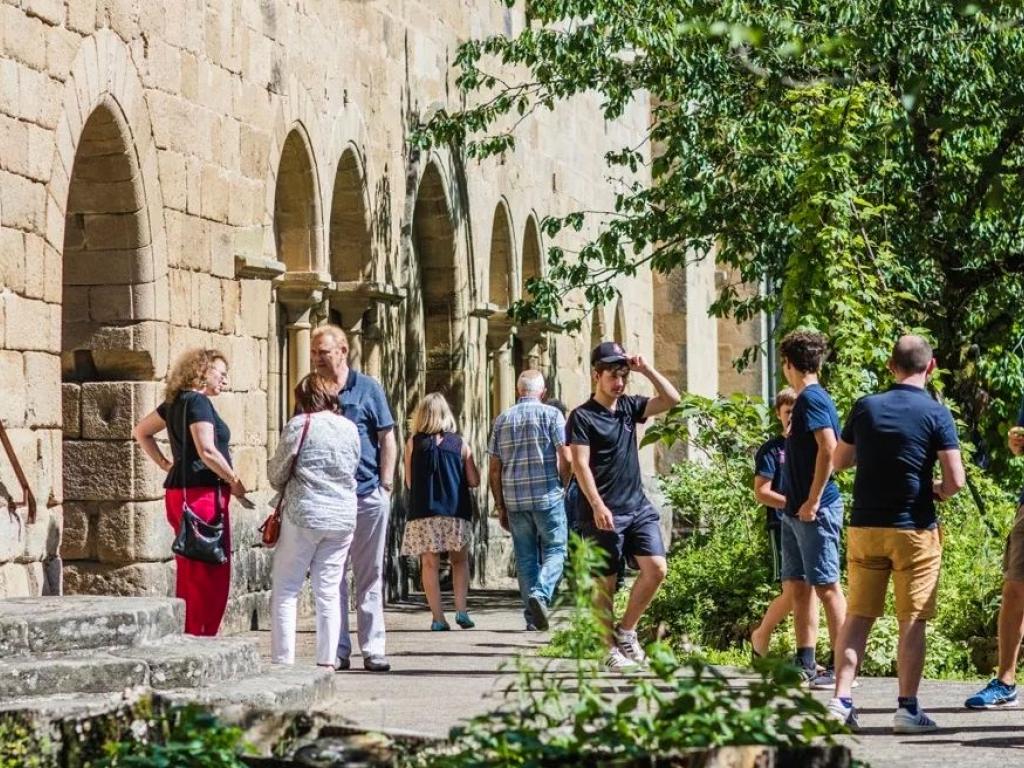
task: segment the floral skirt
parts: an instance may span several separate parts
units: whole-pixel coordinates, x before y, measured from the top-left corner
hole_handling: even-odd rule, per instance
[[[470,521],[459,518],[435,516],[427,518],[412,520],[406,523],[401,550],[401,555],[420,555],[426,553],[437,553],[462,550],[470,543],[471,525]]]

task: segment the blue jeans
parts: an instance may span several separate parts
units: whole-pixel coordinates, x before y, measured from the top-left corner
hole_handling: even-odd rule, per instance
[[[543,600],[547,606],[551,604],[554,591],[562,575],[567,548],[567,527],[563,501],[558,502],[547,509],[508,512],[509,526],[512,536],[521,595],[525,607],[529,597],[534,596]],[[523,612],[528,622],[532,618],[528,609]]]

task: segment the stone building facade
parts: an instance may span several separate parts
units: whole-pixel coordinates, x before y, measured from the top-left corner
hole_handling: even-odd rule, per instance
[[[586,97],[528,121],[515,151],[503,160],[464,164],[448,151],[417,152],[408,143],[409,128],[456,97],[450,66],[458,42],[492,32],[515,33],[525,23],[522,10],[467,0],[209,0],[5,0],[0,8],[0,417],[38,504],[33,523],[22,506],[0,516],[0,597],[52,593],[169,594],[174,588],[159,472],[130,440],[132,424],[160,401],[169,365],[187,347],[216,346],[230,359],[231,390],[215,402],[231,429],[234,462],[258,506],[254,512],[233,507],[235,562],[230,623],[247,626],[268,588],[268,553],[256,545],[256,527],[267,511],[266,458],[289,411],[290,386],[308,367],[309,333],[319,322],[334,321],[350,331],[356,367],[381,378],[403,436],[409,410],[425,391],[446,391],[479,458],[492,415],[513,401],[514,374],[524,366],[540,366],[557,394],[572,406],[589,392],[587,349],[611,333],[637,351],[654,358],[652,282],[648,272],[621,283],[619,304],[601,309],[587,331],[571,338],[546,325],[514,326],[505,310],[545,268],[542,216],[608,205],[614,193],[604,178],[603,151],[635,143],[647,124],[649,106],[641,98],[621,120],[607,124]],[[477,579],[502,571],[494,521],[481,514],[475,560]],[[16,503],[22,494],[11,463],[0,454],[0,491]],[[401,589],[402,571],[395,564],[391,587]]]

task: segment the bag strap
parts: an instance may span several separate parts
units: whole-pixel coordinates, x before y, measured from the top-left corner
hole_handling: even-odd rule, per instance
[[[275,510],[275,515],[279,515],[281,506],[282,506],[287,486],[294,474],[298,458],[309,431],[312,416],[308,413],[304,413],[304,424],[299,443],[291,463],[288,475],[282,488],[280,494]]]
[[[181,476],[182,498],[182,507],[183,513],[187,506],[187,495],[186,473],[188,465],[187,458],[187,406],[182,393],[180,391],[177,398],[182,410],[181,454]]]

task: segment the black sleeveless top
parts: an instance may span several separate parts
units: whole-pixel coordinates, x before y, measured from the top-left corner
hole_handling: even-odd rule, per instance
[[[439,516],[460,518],[471,521],[472,514],[468,487],[466,483],[462,453],[462,439],[458,434],[444,433],[438,442],[437,436],[418,433],[412,437],[411,484],[411,500],[408,519],[413,520]]]

